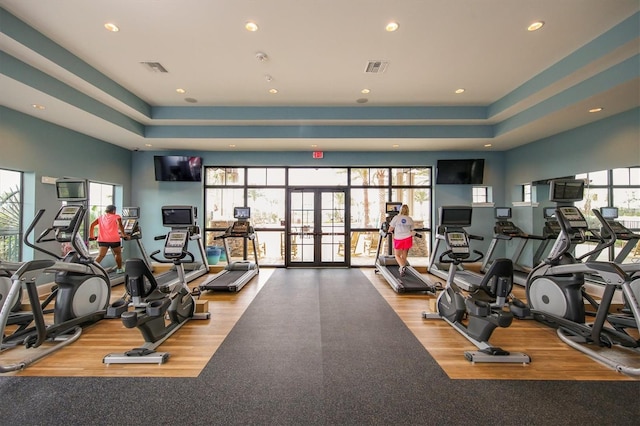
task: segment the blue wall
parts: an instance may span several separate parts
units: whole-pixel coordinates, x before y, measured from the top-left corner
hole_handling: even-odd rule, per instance
[[[514,201],[519,201],[520,185],[538,180],[618,167],[626,167],[640,164],[640,107],[618,115],[504,152],[326,152],[322,160],[313,160],[310,152],[195,152],[191,151],[133,152],[0,106],[0,167],[25,172],[34,188],[26,188],[25,222],[28,223],[37,209],[44,208],[54,214],[59,206],[53,186],[41,183],[41,176],[61,177],[72,176],[118,185],[124,188],[122,205],[137,205],[141,207],[141,220],[144,230],[144,244],[149,251],[160,248],[161,243],[153,241],[153,236],[164,233],[159,218],[160,206],[171,204],[185,204],[197,206],[204,213],[202,188],[198,184],[154,181],[153,154],[200,155],[205,165],[246,166],[260,165],[297,166],[435,166],[437,160],[443,158],[485,158],[485,184],[492,187],[495,205],[509,205]],[[471,205],[471,185],[442,185],[434,187],[434,205]],[[470,232],[485,236],[484,247],[488,247],[493,225],[493,208],[476,208],[474,212],[474,224]],[[535,232],[539,227],[534,206],[516,207],[513,216],[526,231]]]
[[[46,209],[46,213],[35,231],[36,235],[43,231],[51,222],[60,205],[53,185],[42,183],[42,177],[79,177],[122,186],[124,193],[123,201],[130,201],[131,177],[131,158],[130,151],[64,128],[0,106],[0,168],[25,172],[24,222],[26,227],[39,209]],[[25,261],[32,258],[31,250],[25,249],[24,255]],[[54,251],[59,249],[52,243],[47,247]]]

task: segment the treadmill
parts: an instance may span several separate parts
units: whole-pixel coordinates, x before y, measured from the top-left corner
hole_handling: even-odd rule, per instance
[[[449,274],[448,267],[456,267],[454,282],[457,286],[466,291],[470,291],[479,286],[483,279],[483,275],[463,268],[462,265],[457,266],[440,262],[440,258],[449,250],[453,249],[448,246],[449,242],[447,235],[449,233],[464,233],[467,240],[484,240],[482,236],[468,234],[464,228],[471,226],[472,207],[464,206],[442,206],[439,211],[440,221],[433,250],[431,254],[428,271],[432,274],[446,280]],[[473,261],[478,262],[483,259],[484,254],[476,250],[472,250],[476,257]]]
[[[625,272],[633,277],[640,276],[640,264],[636,263],[624,263],[625,259],[634,248],[640,239],[640,234],[635,233],[629,229],[620,222],[616,220],[618,217],[618,207],[604,207],[600,209],[601,214],[614,233],[617,241],[624,241],[625,243],[619,253],[615,256],[610,252],[607,260],[614,262]],[[610,245],[606,242],[612,237],[609,232],[604,226],[600,230],[601,240],[593,251],[592,255],[588,257],[587,261],[597,261],[599,256],[603,250],[608,249]],[[601,283],[601,278],[596,275],[589,275],[585,278],[591,281]]]
[[[437,286],[414,268],[407,263],[404,276],[400,276],[398,264],[392,253],[392,236],[388,231],[391,219],[399,213],[402,203],[396,202],[389,202],[385,204],[386,219],[381,226],[378,246],[376,254],[375,273],[380,273],[394,290],[398,293],[413,292],[424,292],[435,295],[437,290]],[[385,255],[379,255],[385,238],[387,238],[387,243],[388,253]],[[423,237],[419,234],[415,235],[419,237]]]
[[[527,277],[533,266],[536,266],[536,261],[530,266],[526,266],[518,263],[526,245],[529,241],[534,240],[544,242],[547,238],[540,236],[528,234],[523,231],[510,220],[512,216],[512,209],[509,207],[496,207],[495,212],[496,222],[494,228],[494,236],[488,249],[480,269],[480,272],[484,274],[494,260],[493,255],[500,241],[511,241],[517,238],[517,244],[511,256],[513,267],[513,282],[523,287],[526,283]]]
[[[604,207],[599,210],[615,234],[617,240],[625,242],[619,253],[610,259],[614,262],[619,264],[623,264],[628,255],[634,248],[640,239],[640,234],[635,233],[629,229],[620,222],[616,220],[618,217],[618,207]],[[606,243],[601,243],[596,247],[596,251],[587,260],[596,260],[601,251],[606,247]],[[601,235],[604,240],[609,239],[609,233],[605,228],[601,228]]]
[[[259,273],[259,268],[257,262],[258,257],[255,236],[255,230],[250,224],[250,207],[234,207],[234,217],[236,220],[224,233],[215,239],[222,239],[226,257],[229,262],[224,270],[206,280],[199,286],[201,290],[217,290],[222,291],[237,292],[255,276]],[[228,245],[228,238],[243,238],[243,253],[246,253],[246,242],[251,241],[256,262],[248,261],[246,254],[243,256],[243,260],[231,262],[231,251]]]
[[[142,259],[149,269],[153,271],[152,263],[142,243],[142,232],[138,222],[140,215],[140,207],[123,207],[121,216],[124,230],[126,236],[129,236],[129,240],[135,240],[141,255]],[[122,273],[117,273],[115,267],[107,271],[108,273],[111,286],[122,284],[124,282],[125,276],[124,272]]]
[[[175,206],[162,206],[162,222],[163,226],[168,227],[173,231],[188,231],[188,241],[185,250],[190,254],[189,258],[193,258],[192,262],[183,264],[185,280],[188,283],[210,272],[205,249],[203,244],[199,226],[196,224],[197,220],[197,211],[195,206],[175,205]],[[170,270],[155,276],[156,280],[160,286],[171,286],[181,281],[179,272],[175,266]],[[188,249],[189,241],[196,244],[201,261],[196,260],[194,255]],[[156,241],[162,239],[166,240],[169,234],[159,236],[155,236]],[[157,249],[150,256],[152,257],[162,251]]]

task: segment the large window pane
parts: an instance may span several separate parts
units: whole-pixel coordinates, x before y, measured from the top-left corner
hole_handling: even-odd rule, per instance
[[[613,186],[619,186],[636,185],[640,186],[640,167],[635,167],[631,168],[621,168],[612,170],[613,180]]]
[[[431,192],[429,188],[406,188],[402,189],[392,189],[392,201],[401,202],[408,205],[409,209],[409,214],[413,219],[417,228],[431,228]]]
[[[89,209],[87,221],[87,226],[105,212],[107,206],[115,204],[114,199],[114,192],[115,188],[114,185],[93,182],[89,182],[89,199],[88,201]],[[97,241],[90,241],[87,247],[91,250],[98,250],[98,246]],[[81,229],[82,235],[85,231]]]
[[[640,229],[640,188],[631,188],[627,189],[617,188],[613,188],[613,205],[618,207],[618,213],[619,217],[618,220],[624,224],[627,228],[638,230]]]
[[[21,173],[7,170],[0,170],[0,260],[13,262],[17,262],[21,260],[21,242],[22,238],[21,219],[22,214],[21,207]]]
[[[289,170],[289,185],[308,186],[347,186],[347,168],[293,168]]]
[[[244,185],[245,179],[245,168],[229,168],[211,167],[207,167],[205,174],[205,185],[222,185],[233,186]]]
[[[247,205],[251,208],[251,220],[255,228],[280,228],[284,227],[285,213],[285,204],[286,198],[284,189],[248,188],[248,201]]]
[[[351,186],[386,186],[389,184],[388,179],[388,168],[351,168]]]
[[[608,185],[608,171],[606,170],[602,170],[604,171],[590,172],[588,173],[588,177],[589,181],[588,184],[591,185],[601,186]]]
[[[392,185],[397,186],[409,185],[428,186],[431,184],[431,168],[396,168],[392,170]]]
[[[233,211],[234,207],[244,206],[244,188],[207,188],[205,192],[205,198],[206,202],[205,209],[207,221],[206,224],[207,228],[226,228],[226,223],[234,220],[233,215]]]
[[[283,186],[285,183],[285,168],[247,168],[247,184],[253,186]]]
[[[388,200],[388,189],[384,188],[351,188],[351,228],[379,228],[382,222],[385,218],[384,208],[385,204]]]

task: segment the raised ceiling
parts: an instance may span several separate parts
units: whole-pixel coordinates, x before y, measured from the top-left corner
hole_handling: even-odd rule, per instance
[[[406,0],[402,1],[342,0],[192,0],[170,1],[144,0],[0,0],[0,104],[130,150],[234,150],[245,151],[330,150],[371,151],[416,150],[506,150],[640,106],[640,2],[636,0],[528,0]],[[546,23],[539,31],[527,32],[527,26],[536,20]],[[395,32],[384,30],[391,20],[400,24]],[[105,30],[105,22],[119,26],[118,33]],[[253,33],[244,28],[248,21],[259,26]],[[368,64],[382,72],[366,72]],[[598,113],[587,112],[596,106],[604,109]]]

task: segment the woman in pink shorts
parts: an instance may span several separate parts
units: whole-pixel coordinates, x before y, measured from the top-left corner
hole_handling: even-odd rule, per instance
[[[407,261],[408,252],[413,244],[413,236],[415,235],[413,219],[409,215],[409,205],[403,204],[398,215],[394,216],[390,222],[389,232],[393,232],[393,237],[395,258],[399,266],[400,275],[404,277]]]

